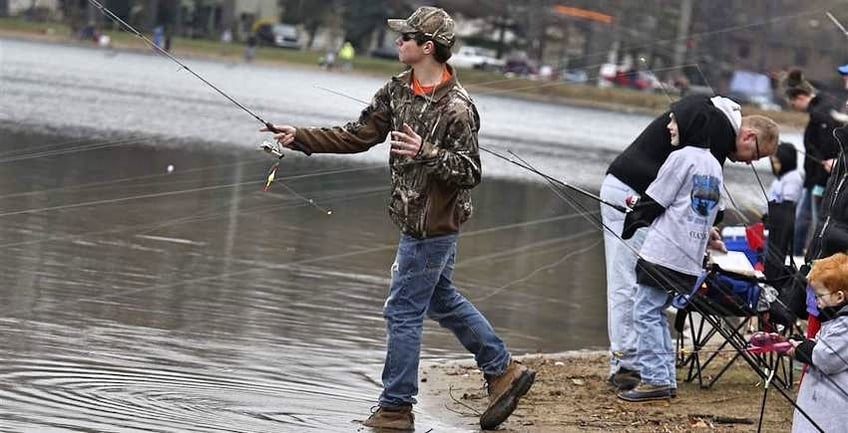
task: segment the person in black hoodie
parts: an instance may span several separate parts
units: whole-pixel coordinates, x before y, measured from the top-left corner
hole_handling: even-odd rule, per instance
[[[676,392],[675,353],[665,315],[672,294],[691,288],[703,269],[702,264],[710,233],[717,216],[721,199],[722,167],[717,157],[710,152],[709,141],[710,133],[723,118],[687,104],[672,104],[668,127],[672,145],[681,147],[671,153],[659,169],[656,179],[650,184],[632,211],[626,215],[622,239],[630,239],[639,227],[651,226],[640,249],[636,268],[637,286],[633,308],[633,319],[637,337],[636,365],[640,374],[640,383],[632,389],[619,391],[618,397],[627,401],[637,402],[671,398]]]
[[[804,169],[805,173],[804,194],[796,213],[796,224],[794,238],[794,255],[802,255],[809,245],[812,234],[816,231],[824,190],[828,180],[831,166],[839,152],[839,148],[833,136],[833,130],[841,124],[837,119],[840,108],[839,102],[832,96],[818,92],[799,70],[792,70],[786,80],[786,96],[789,103],[795,110],[809,113],[809,121],[804,131],[804,146],[805,150]]]
[[[607,205],[601,205],[602,221],[610,229],[604,232],[607,282],[608,330],[610,344],[610,366],[608,382],[619,390],[630,389],[639,383],[640,377],[635,364],[637,338],[633,325],[633,300],[637,286],[635,269],[637,257],[633,251],[638,251],[646,234],[646,229],[638,230],[632,238],[626,241],[619,239],[624,227],[624,214]],[[772,154],[777,144],[778,130],[776,122],[762,116],[742,116],[740,106],[727,98],[690,95],[676,102],[675,106],[685,111],[701,112],[711,119],[710,127],[700,142],[708,148],[721,165],[727,160],[749,162]],[[627,204],[628,197],[641,196],[656,177],[660,167],[678,146],[673,145],[667,127],[671,111],[667,111],[651,122],[643,131],[610,165],[600,191],[600,196],[609,203]]]
[[[818,226],[804,260],[808,263],[818,259],[828,257],[838,252],[848,251],[848,157],[846,153],[848,149],[848,126],[843,126],[834,130],[834,138],[840,150],[832,169],[825,192]]]

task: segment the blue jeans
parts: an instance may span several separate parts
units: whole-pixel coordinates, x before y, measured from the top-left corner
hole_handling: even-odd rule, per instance
[[[805,251],[808,247],[810,241],[814,235],[817,228],[823,197],[813,194],[813,188],[806,188],[803,192],[796,209],[796,221],[795,230],[793,238],[793,255],[798,256],[803,256]]]
[[[647,285],[639,284],[634,304],[634,322],[638,338],[638,348],[637,361],[642,382],[654,385],[663,385],[676,388],[675,350],[672,344],[669,327],[666,319],[665,310],[670,303],[671,298],[666,291]]]
[[[453,287],[451,279],[456,256],[457,234],[453,234],[424,239],[419,239],[402,234],[392,269],[391,286],[384,307],[384,315],[387,325],[387,352],[382,377],[384,389],[380,397],[380,405],[386,407],[414,404],[418,388],[418,372],[423,322],[425,315],[453,332],[464,347],[474,355],[478,367],[487,375],[501,375],[506,369],[510,360],[510,354],[485,317],[464,297]]]
[[[637,336],[633,324],[633,307],[637,286],[635,269],[638,257],[634,251],[638,253],[649,229],[645,228],[637,230],[633,237],[623,241],[617,237],[623,232],[625,214],[606,205],[600,204],[602,219],[605,226],[615,232],[615,234],[604,228],[604,237],[606,266],[608,335],[610,343],[610,362],[609,375],[615,374],[621,367],[636,371]],[[625,198],[637,192],[612,175],[606,175],[600,190],[600,197],[610,203],[625,205]]]

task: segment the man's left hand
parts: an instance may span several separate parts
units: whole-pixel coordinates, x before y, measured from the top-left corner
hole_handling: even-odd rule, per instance
[[[722,239],[721,235],[717,227],[712,227],[710,233],[710,237],[708,243],[708,249],[718,250],[726,253],[727,249],[725,244]]]
[[[421,151],[423,144],[423,140],[408,124],[404,123],[401,131],[392,131],[390,143],[391,147],[391,153],[401,156],[406,156],[412,158],[417,157]]]

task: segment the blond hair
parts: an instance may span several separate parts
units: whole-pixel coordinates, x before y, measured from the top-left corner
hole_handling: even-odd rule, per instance
[[[757,136],[758,144],[763,155],[772,155],[776,150],[779,139],[779,131],[777,123],[769,117],[757,115],[742,116],[741,126],[750,128],[755,130]]]
[[[848,254],[842,253],[838,253],[826,258],[814,261],[812,269],[808,276],[808,282],[811,284],[817,283],[826,288],[829,292],[833,293],[842,291],[848,296]]]

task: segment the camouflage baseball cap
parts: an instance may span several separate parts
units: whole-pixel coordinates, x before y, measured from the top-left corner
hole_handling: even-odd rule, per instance
[[[436,42],[447,47],[451,47],[455,43],[454,23],[453,19],[442,9],[429,6],[419,7],[408,19],[391,19],[387,20],[388,27],[393,30],[399,33],[420,33],[431,38]]]

